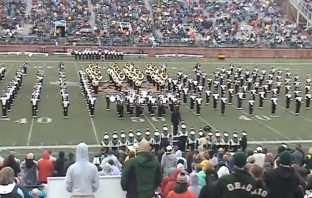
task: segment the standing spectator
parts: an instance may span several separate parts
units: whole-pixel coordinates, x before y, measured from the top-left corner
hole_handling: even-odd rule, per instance
[[[136,152],[135,149],[131,149],[129,152],[129,154],[125,159],[124,163],[125,163],[130,159],[135,157],[136,156]]]
[[[180,174],[179,172],[177,179],[177,183],[173,190],[169,192],[167,198],[195,198],[195,196],[193,192],[189,190],[188,191],[187,179],[188,181],[187,176],[185,172],[181,172]]]
[[[290,152],[288,151],[283,151],[279,156],[279,164],[277,168],[266,173],[265,180],[264,180],[268,189],[269,193],[268,197],[271,198],[292,198],[296,192],[297,189],[300,183],[300,181],[299,174],[291,167],[292,161],[292,156]]]
[[[190,187],[189,185],[188,190],[194,193],[195,197],[196,198],[198,198],[202,187],[199,184],[199,179],[197,174],[195,173],[191,173],[190,176]]]
[[[65,176],[68,169],[71,165],[75,163],[74,156],[74,154],[73,153],[69,153],[68,155],[68,159],[65,163],[64,166],[64,170]]]
[[[2,156],[2,149],[0,149],[0,166],[2,166],[4,159]]]
[[[109,175],[120,175],[120,169],[119,168],[115,166],[114,162],[112,159],[108,161],[108,163],[111,167],[111,169]]]
[[[35,161],[33,153],[28,153],[26,156],[25,162],[24,160],[21,164],[22,180],[21,178],[22,184],[27,185],[35,185],[37,182],[37,162]]]
[[[169,192],[173,190],[177,183],[177,178],[180,172],[181,174],[182,170],[180,169],[175,169],[172,173],[170,177],[169,181],[164,188],[163,192],[162,193],[163,197],[168,197],[166,196],[170,193]]]
[[[265,160],[266,156],[263,152],[262,146],[261,148],[260,146],[256,148],[257,153],[253,154],[254,164],[259,166],[259,167],[263,168],[263,167]]]
[[[171,146],[167,146],[166,148],[166,152],[163,155],[161,161],[161,167],[164,172],[165,175],[167,175],[170,170],[171,169],[177,166],[177,157],[176,155],[172,153],[172,148]]]
[[[14,172],[14,176],[17,177],[20,172],[21,172],[19,163],[15,160],[15,158],[14,154],[10,154],[7,158],[4,159],[2,166],[3,168],[6,167],[10,167],[12,168]]]
[[[68,160],[65,157],[65,153],[62,151],[59,152],[59,157],[55,162],[55,166],[56,176],[62,177],[65,176],[64,166],[66,161]]]
[[[250,169],[250,173],[253,175],[256,180],[256,188],[253,193],[255,195],[254,198],[266,198],[268,195],[267,187],[265,185],[262,178],[263,174],[263,168],[262,168],[257,165],[252,165]]]
[[[304,155],[302,151],[301,150],[300,146],[298,144],[295,148],[295,150],[292,154],[293,160],[294,158],[294,163],[300,166],[304,165],[303,164],[304,159]]]
[[[52,151],[48,151],[48,152],[50,155],[49,159],[53,162],[57,161],[56,160],[56,158],[52,155]]]
[[[134,158],[128,161],[124,166],[122,171],[121,184],[122,189],[127,192],[126,198],[139,198],[137,197],[144,198],[153,197],[155,193],[155,189],[160,186],[162,179],[162,175],[160,167],[158,162],[155,156],[150,152],[151,150],[150,144],[147,140],[142,140],[139,145],[138,155]]]
[[[304,160],[305,168],[309,170],[312,170],[312,149],[311,147],[308,151],[308,153],[305,158]]]
[[[18,180],[14,178],[14,170],[10,167],[4,167],[0,172],[0,197],[3,198],[28,198],[30,197],[25,187],[17,183]]]
[[[67,172],[66,175],[66,187],[67,191],[71,193],[72,197],[94,198],[93,194],[97,191],[98,191],[99,187],[100,187],[99,176],[96,166],[89,162],[89,158],[88,147],[84,142],[77,144],[76,153],[76,162],[69,167]]]
[[[228,197],[238,197],[251,198],[252,196],[252,192],[256,187],[256,180],[249,174],[245,168],[247,161],[247,155],[243,152],[237,152],[236,154],[235,152],[233,159],[235,167],[234,171],[229,175],[221,176],[223,177],[219,178],[215,185],[214,192],[214,193],[217,198]]]
[[[37,168],[38,170],[38,181],[41,183],[47,183],[47,178],[52,176],[54,172],[53,162],[50,160],[50,156],[49,152],[45,151],[42,153],[42,157],[38,162]]]
[[[184,167],[184,168],[186,171],[188,167],[187,163],[187,161],[182,155],[182,151],[181,150],[177,150],[176,155],[177,157],[177,161],[178,165],[180,162]]]
[[[192,151],[188,152],[186,156],[187,166],[187,172],[190,173],[192,172],[192,167],[193,169],[192,164],[194,161],[194,156],[192,152],[190,152]]]

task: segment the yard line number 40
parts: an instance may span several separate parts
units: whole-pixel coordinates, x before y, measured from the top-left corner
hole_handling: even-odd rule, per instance
[[[279,116],[272,116],[260,115],[256,115],[252,117],[261,121],[269,121],[273,118],[274,118]],[[243,115],[238,118],[241,120],[250,121],[252,120],[251,117],[248,117]]]
[[[135,123],[145,122],[145,119],[136,117],[131,117],[131,121]],[[163,118],[151,117],[151,120],[155,122],[166,122],[166,119],[162,117]]]
[[[52,118],[45,117],[41,117],[41,118],[36,119],[36,122],[42,124],[47,124],[52,122]],[[13,122],[20,124],[26,124],[28,122],[27,118],[23,118],[19,119]],[[6,121],[10,121],[10,118],[4,118],[0,120]]]

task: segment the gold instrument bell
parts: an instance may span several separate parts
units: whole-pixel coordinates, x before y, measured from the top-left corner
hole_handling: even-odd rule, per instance
[[[93,86],[99,86],[99,82],[97,80],[93,80],[92,83]]]
[[[138,80],[135,82],[135,86],[140,87],[142,85],[142,81]]]

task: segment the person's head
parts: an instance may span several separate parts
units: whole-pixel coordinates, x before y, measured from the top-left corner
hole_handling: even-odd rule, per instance
[[[279,165],[282,166],[286,167],[290,167],[292,163],[292,156],[290,152],[288,151],[284,151],[280,153],[279,158]]]
[[[76,148],[76,162],[89,162],[89,158],[88,147],[86,143],[82,142],[78,144]]]
[[[195,164],[195,170],[196,172],[200,172],[202,170],[202,166],[199,164]]]
[[[186,160],[189,161],[193,161],[193,156],[194,156],[192,152],[190,151],[189,151],[186,156]]]
[[[202,156],[202,159],[205,160],[209,160],[210,158],[210,156],[208,152],[204,152]]]
[[[262,177],[263,173],[263,169],[257,165],[252,165],[249,170],[251,171],[249,172],[253,175],[257,182],[257,184],[259,187],[262,186],[263,182]]]
[[[15,156],[12,152],[9,156],[8,154],[8,157],[4,159],[3,166],[3,167],[8,166],[10,166],[14,164],[15,162],[16,164]]]
[[[68,156],[68,157],[71,161],[74,157],[74,154],[73,153],[69,153]]]
[[[151,152],[151,148],[150,144],[147,140],[143,139],[139,144],[139,148],[138,150],[139,154],[141,152]]]
[[[185,184],[186,185],[188,181],[188,178],[185,172],[180,172],[177,177],[177,183],[180,184]]]
[[[253,156],[249,156],[247,159],[248,163],[250,164],[254,164],[255,162],[255,158]]]
[[[33,189],[32,190],[32,198],[39,198],[39,191],[40,193],[39,189],[35,188]]]
[[[0,185],[6,185],[10,184],[14,182],[14,172],[12,168],[10,167],[5,167],[1,169],[0,174]]]
[[[62,151],[60,151],[59,154],[59,158],[62,159],[65,157],[65,153]]]
[[[130,150],[129,153],[129,158],[132,158],[136,156],[136,151],[134,150]]]
[[[247,162],[247,155],[243,152],[239,152],[235,153],[233,158],[233,162],[236,167],[236,168],[240,169],[244,169],[245,166]]]

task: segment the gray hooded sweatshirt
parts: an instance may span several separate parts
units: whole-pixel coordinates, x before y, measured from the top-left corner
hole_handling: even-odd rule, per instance
[[[175,154],[171,153],[166,153],[162,156],[161,163],[161,167],[163,170],[165,175],[168,175],[170,168],[176,167],[177,165],[177,156]]]
[[[189,185],[188,190],[194,193],[195,197],[196,198],[198,198],[202,187],[199,184],[199,178],[197,174],[195,173],[191,173],[190,176],[190,187]]]
[[[66,190],[72,194],[72,196],[91,196],[99,189],[100,185],[99,178],[99,174],[96,166],[89,162],[88,150],[88,146],[84,143],[82,142],[77,145],[76,154],[76,162],[69,167],[66,174]]]

